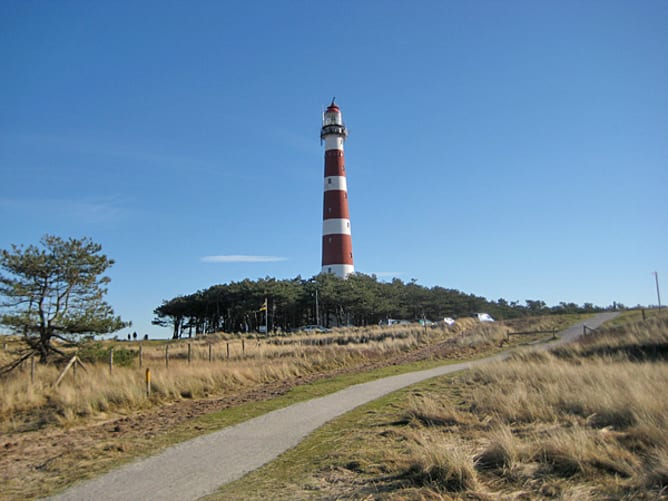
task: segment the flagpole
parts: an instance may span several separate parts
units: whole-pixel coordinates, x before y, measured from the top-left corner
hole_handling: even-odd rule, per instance
[[[266,297],[265,300],[265,335],[268,336],[268,301]]]

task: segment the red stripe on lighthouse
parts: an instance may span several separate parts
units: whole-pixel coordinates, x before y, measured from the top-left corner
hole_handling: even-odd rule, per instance
[[[350,218],[347,200],[347,191],[332,190],[330,191],[325,191],[324,196],[323,219],[339,219],[343,218],[348,219]]]
[[[353,265],[352,246],[352,240],[350,235],[325,235],[323,238],[323,267],[328,265],[339,264]]]
[[[342,150],[328,150],[325,155],[325,177],[334,176],[345,176],[345,172],[344,157]]]

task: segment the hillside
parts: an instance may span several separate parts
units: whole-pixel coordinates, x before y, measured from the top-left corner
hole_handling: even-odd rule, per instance
[[[219,491],[213,499],[230,499],[243,493],[244,499],[259,499],[269,496],[273,499],[550,499],[665,499],[668,485],[668,367],[668,317],[644,321],[621,321],[553,352],[520,352],[507,361],[491,364],[457,376],[438,378],[367,405],[324,427],[278,461]]]
[[[169,445],[299,401],[330,393],[355,383],[454,361],[475,358],[536,339],[549,338],[549,334],[509,336],[509,332],[559,329],[581,318],[574,316],[548,316],[506,323],[482,324],[468,318],[451,327],[426,328],[415,326],[346,330],[324,335],[298,335],[261,340],[249,339],[231,342],[215,337],[195,343],[177,342],[153,342],[143,345],[143,368],[138,368],[138,359],[130,354],[138,348],[132,343],[95,343],[86,356],[101,354],[99,363],[87,363],[88,370],[67,375],[57,387],[53,387],[59,371],[50,367],[36,367],[35,383],[30,383],[29,368],[1,380],[4,399],[1,404],[3,454],[0,458],[0,490],[7,499],[19,499],[41,495],[63,487],[78,479],[95,475],[133,458],[155,452]],[[109,368],[104,360],[110,346],[119,354],[125,349],[124,366]],[[150,399],[145,395],[143,376],[145,367],[150,367],[153,374]],[[171,358],[167,367],[163,356],[168,352]]]

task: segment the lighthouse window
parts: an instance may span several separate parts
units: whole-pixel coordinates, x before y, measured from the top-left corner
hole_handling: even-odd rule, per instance
[[[332,180],[330,177],[328,180],[328,184],[332,184]]]
[[[330,236],[328,239],[328,243],[332,244],[330,243],[332,243],[332,239]]]
[[[350,222],[348,222],[346,224],[348,229],[349,227],[350,229]]]

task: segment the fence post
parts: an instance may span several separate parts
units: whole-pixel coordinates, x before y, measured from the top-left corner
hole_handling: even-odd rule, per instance
[[[208,345],[208,359],[210,363],[212,360],[212,345],[210,342]]]
[[[229,342],[226,343],[226,348],[227,358],[229,361],[230,355],[230,347]]]
[[[151,377],[150,369],[146,368],[145,374],[146,392],[147,397],[150,397]]]
[[[139,367],[141,370],[142,366],[143,360],[142,343],[139,343],[139,355],[138,353],[139,359]]]
[[[30,363],[30,381],[32,385],[34,383],[35,369],[35,356],[33,353],[30,358],[31,362]]]
[[[53,385],[54,388],[58,386],[58,385],[62,380],[69,369],[75,363],[77,359],[77,355],[74,355],[70,360],[59,376],[58,378]]]
[[[166,344],[165,347],[165,367],[168,368],[169,364],[169,344]]]
[[[109,357],[109,371],[110,375],[112,374],[113,364],[113,348],[114,347],[110,348]]]
[[[245,339],[242,338],[242,354],[245,355]]]
[[[188,349],[187,354],[187,359],[189,365],[191,362],[191,343],[188,343],[187,346]]]

